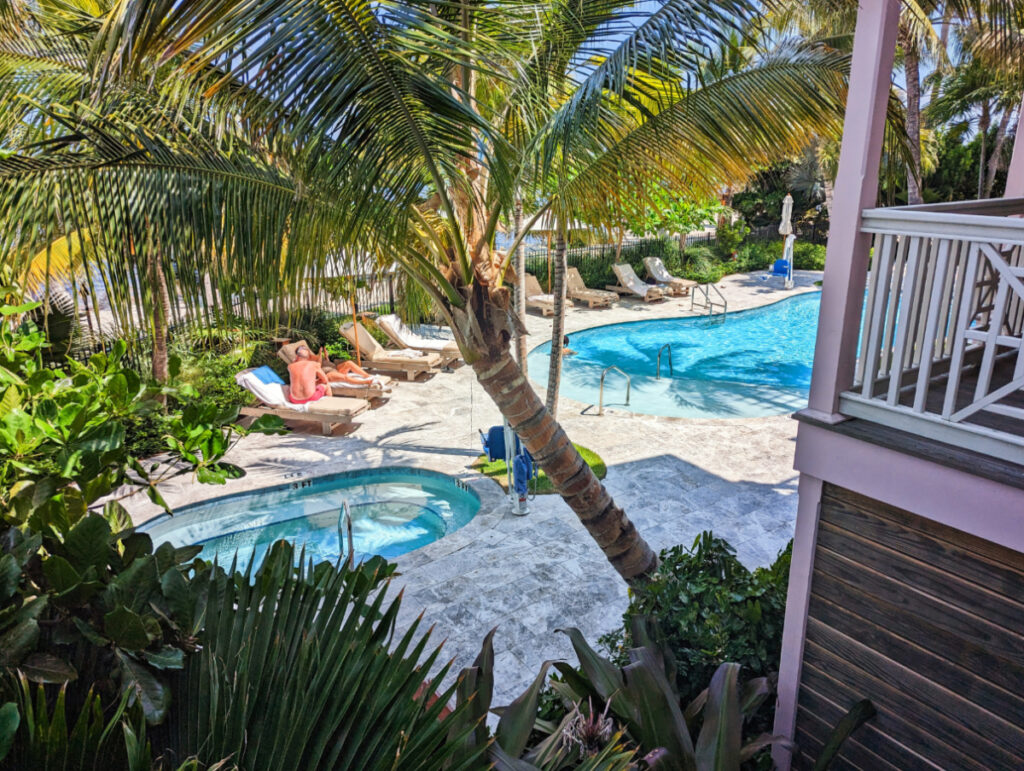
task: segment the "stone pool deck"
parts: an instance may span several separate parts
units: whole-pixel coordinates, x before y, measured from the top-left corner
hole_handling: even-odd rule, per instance
[[[247,476],[221,488],[184,482],[167,486],[165,496],[172,507],[216,496],[342,470],[400,464],[435,469],[463,479],[482,495],[482,512],[462,530],[397,560],[402,575],[394,583],[405,591],[399,623],[407,627],[421,612],[457,669],[471,663],[486,632],[497,625],[495,705],[505,704],[527,687],[544,659],[574,658],[565,637],[554,630],[577,626],[591,643],[618,624],[627,603],[627,589],[560,497],[543,495],[530,502],[529,516],[511,516],[498,486],[467,468],[481,452],[478,431],[501,422],[500,415],[475,381],[468,366],[417,383],[401,383],[388,403],[362,416],[356,428],[345,436],[327,437],[303,430],[279,437],[249,436],[232,449],[229,459],[247,470]],[[563,399],[558,416],[572,439],[598,452],[608,464],[607,487],[655,550],[691,542],[705,528],[730,541],[747,566],[768,564],[791,537],[796,511],[796,474],[792,469],[796,425],[788,415],[755,419],[701,420],[655,417],[608,410],[601,418],[587,405]],[[798,270],[795,290],[782,290],[778,279],[764,282],[758,274],[730,276],[719,283],[732,311],[755,307],[814,289],[820,273]],[[605,323],[691,315],[689,298],[654,304],[625,300],[609,310],[570,309],[566,317],[567,333]],[[550,337],[550,321],[530,312],[527,322],[533,347]],[[135,499],[128,504],[139,522],[156,512],[150,503]]]

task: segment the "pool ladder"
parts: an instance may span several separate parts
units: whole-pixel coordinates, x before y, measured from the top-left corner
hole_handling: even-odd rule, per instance
[[[353,528],[350,507],[347,499],[342,500],[342,521],[344,525],[345,531],[344,535],[347,548],[347,552],[346,567],[351,570],[354,566],[354,549]]]
[[[691,311],[697,308],[706,309],[707,316],[712,316],[719,312],[724,319],[727,313],[727,301],[717,286],[711,283],[708,283],[694,287],[691,292]],[[698,295],[703,295],[703,300],[698,304],[696,304]],[[711,297],[711,289],[717,295],[717,299]],[[718,311],[714,310],[717,306],[721,309]]]
[[[626,397],[625,403],[628,407],[629,403],[631,386],[631,377],[619,367],[613,365],[604,369],[601,374],[599,396],[599,407],[598,416],[603,415],[603,397],[604,383],[606,375],[609,371],[613,370],[617,371],[626,377],[627,382]]]
[[[670,377],[673,376],[672,351],[670,343],[665,343],[659,350],[657,356],[657,374],[656,379],[661,379],[661,364],[662,352],[666,349],[668,349],[668,364]]]

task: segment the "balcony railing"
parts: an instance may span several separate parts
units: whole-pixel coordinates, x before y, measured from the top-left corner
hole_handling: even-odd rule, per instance
[[[864,211],[862,230],[874,234],[874,246],[863,318],[854,387],[841,396],[840,409],[844,414],[885,424],[936,440],[1024,463],[1024,218],[1024,199],[998,199],[972,202]]]

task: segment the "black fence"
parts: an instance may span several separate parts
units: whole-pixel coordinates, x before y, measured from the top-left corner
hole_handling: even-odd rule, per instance
[[[602,244],[574,247],[567,249],[567,265],[581,270],[584,275],[602,271],[605,267],[610,274],[612,264],[618,261],[628,260],[629,256],[637,252],[643,252],[643,256],[665,257],[666,240],[661,238],[623,240],[622,245],[614,244]],[[549,270],[555,249],[532,248],[525,250],[525,264],[526,272],[536,276],[543,286],[548,286]]]

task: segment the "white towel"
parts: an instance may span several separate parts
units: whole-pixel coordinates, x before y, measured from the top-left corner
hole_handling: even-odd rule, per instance
[[[309,404],[294,404],[288,401],[285,390],[286,386],[274,383],[266,384],[249,371],[237,373],[235,377],[236,383],[247,390],[263,403],[272,407],[283,407],[299,412],[306,412],[309,408]]]

